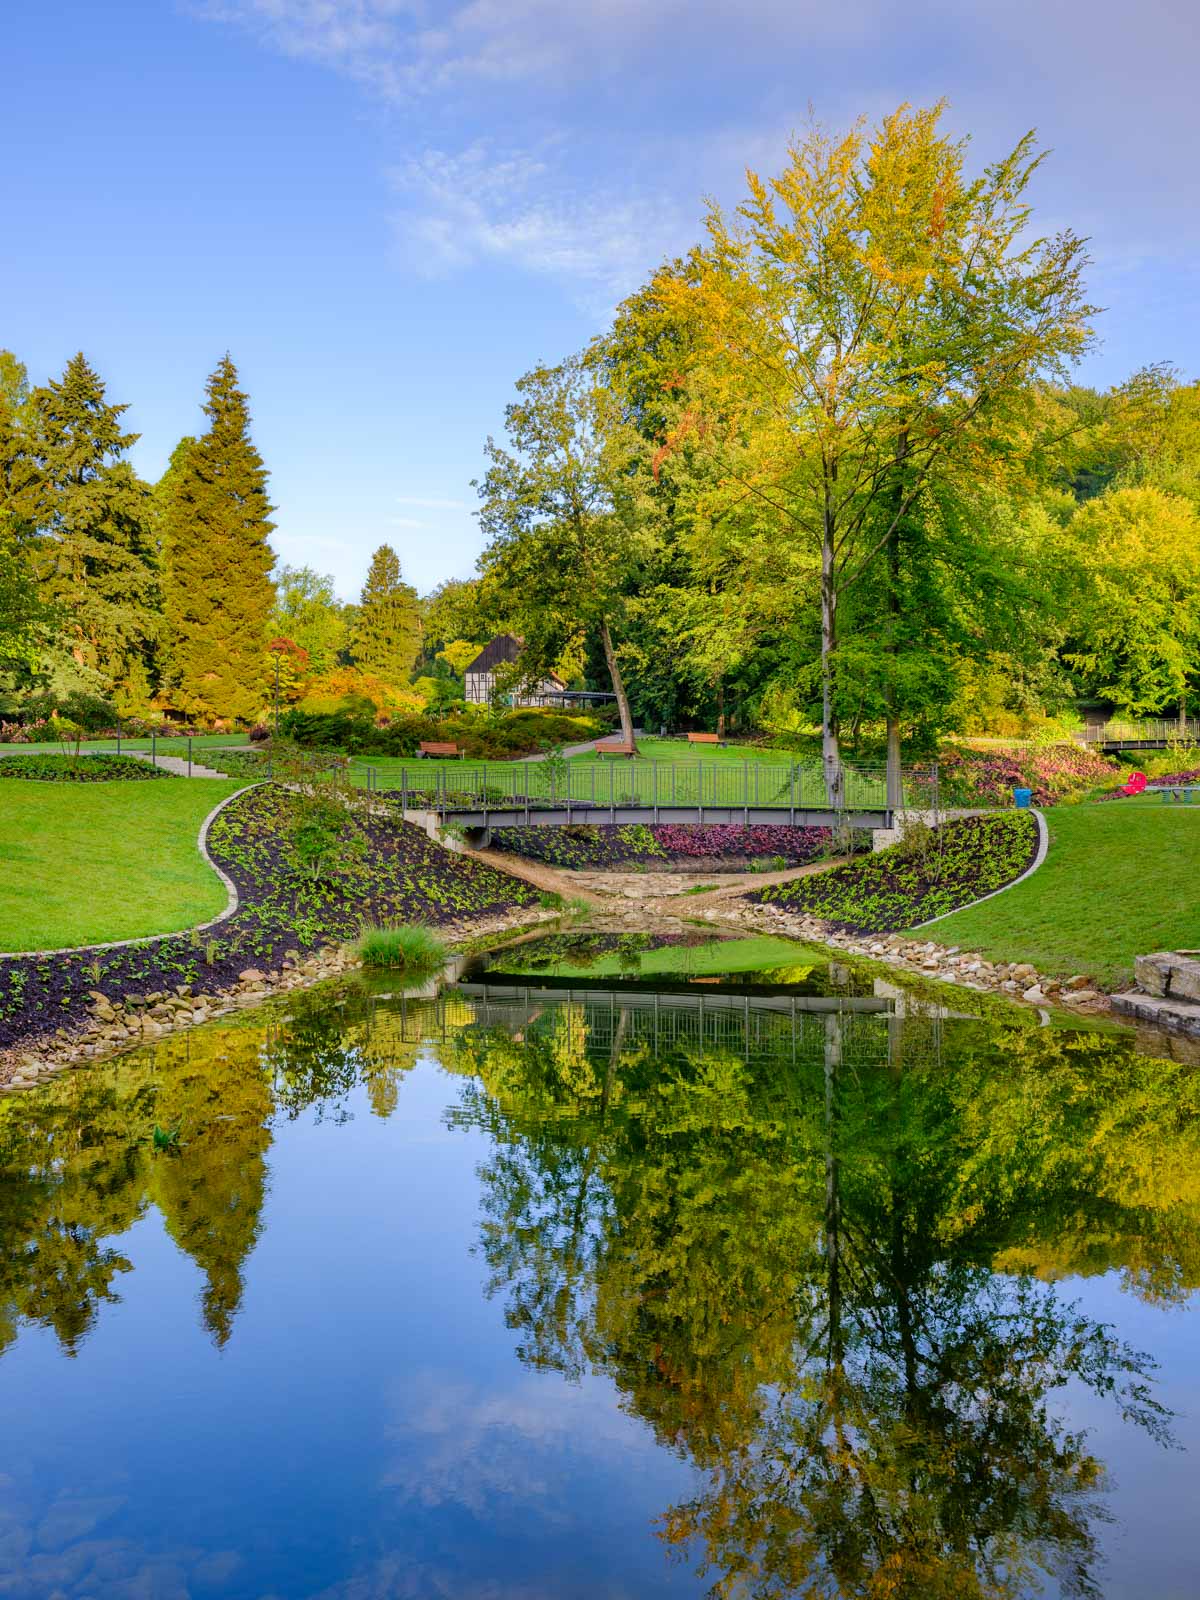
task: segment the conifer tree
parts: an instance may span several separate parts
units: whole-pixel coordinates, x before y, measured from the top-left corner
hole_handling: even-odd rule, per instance
[[[121,418],[127,406],[108,403],[101,379],[81,352],[70,359],[60,380],[32,390],[26,406],[25,470],[21,514],[34,526],[33,563],[44,599],[58,615],[63,646],[73,660],[75,673],[90,686],[106,692],[145,684],[147,657],[157,632],[158,585],[148,489],[123,456],[139,435],[122,430]]]
[[[267,542],[274,525],[267,496],[267,470],[250,437],[247,397],[238,386],[236,367],[227,353],[207,382],[204,410],[210,425],[200,438],[180,444],[161,486],[161,521],[164,549],[164,619],[167,661],[166,684],[178,708],[194,714],[249,720],[260,710],[265,690],[263,649],[275,596],[270,574],[275,558]]]
[[[391,545],[383,544],[374,552],[363,589],[353,637],[353,652],[356,663],[396,686],[407,682],[420,648],[421,626],[416,590],[403,581],[399,558]]]

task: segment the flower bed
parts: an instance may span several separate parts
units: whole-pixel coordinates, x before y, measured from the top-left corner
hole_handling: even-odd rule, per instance
[[[81,755],[77,760],[67,755],[37,754],[6,756],[0,759],[0,778],[58,782],[95,782],[117,780],[154,780],[173,776],[147,761],[114,753],[102,752]]]
[[[233,985],[243,969],[278,970],[289,952],[301,953],[355,937],[364,922],[419,922],[443,924],[536,902],[537,891],[470,859],[445,851],[412,826],[373,818],[361,826],[362,849],[338,858],[326,874],[315,878],[297,857],[290,838],[296,799],[281,788],[266,786],[238,795],[212,822],[207,841],[210,855],[237,885],[240,904],[233,916],[205,932],[180,934],[91,952],[0,959],[0,1047],[41,1036],[84,1017],[96,992],[114,1000],[192,985],[210,992]]]
[[[801,827],[676,824],[596,825],[500,827],[492,833],[496,849],[551,865],[571,869],[615,869],[630,865],[714,862],[779,858],[787,865],[807,864],[828,850],[831,837],[830,829]]]
[[[1014,787],[1030,787],[1035,805],[1051,805],[1073,800],[1113,782],[1118,769],[1112,761],[1092,751],[1069,744],[984,751],[957,747],[943,748],[938,758],[940,804],[944,806],[1010,805]],[[919,785],[912,803],[919,803]]]
[[[1032,864],[1038,845],[1037,821],[1028,812],[1015,811],[996,815],[957,819],[927,833],[919,847],[907,841],[857,862],[789,883],[767,887],[746,897],[757,903],[772,904],[822,919],[841,932],[884,933],[905,929],[966,905],[1010,883]]]

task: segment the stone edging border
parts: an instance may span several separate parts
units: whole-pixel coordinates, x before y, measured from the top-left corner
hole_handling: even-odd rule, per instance
[[[971,902],[913,926],[910,932],[929,927],[961,912],[975,907],[1010,890],[1027,879],[1043,865],[1049,848],[1049,831],[1042,812],[1036,808],[1031,808],[1031,813],[1035,819],[1039,835],[1038,845],[1033,862],[1017,877],[1001,887]]]
[[[261,780],[239,789],[217,804],[202,821],[197,838],[197,847],[203,859],[218,877],[225,889],[227,898],[225,909],[216,916],[200,924],[158,934],[81,946],[71,946],[45,950],[0,952],[0,962],[72,954],[86,954],[91,952],[151,943],[192,933],[199,933],[216,926],[228,919],[238,910],[239,896],[234,882],[213,860],[207,849],[207,839],[210,827],[222,810],[240,796],[261,785]]]

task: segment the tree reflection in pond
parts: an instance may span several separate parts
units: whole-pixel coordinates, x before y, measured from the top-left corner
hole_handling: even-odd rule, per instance
[[[1152,1299],[1175,1297],[1198,1283],[1200,1086],[1192,1070],[1133,1056],[1124,1041],[1006,1024],[946,1024],[939,1057],[919,1049],[921,1021],[874,1018],[876,1060],[844,1060],[845,1016],[819,1018],[823,1048],[792,1061],[784,1028],[777,1054],[685,1049],[656,1057],[609,1023],[597,1049],[585,1010],[574,1004],[535,1018],[517,1040],[501,1029],[460,1038],[455,1059],[475,1080],[463,1088],[461,1117],[488,1129],[495,1148],[483,1171],[482,1249],[527,1363],[575,1375],[590,1369],[612,1375],[630,1409],[704,1473],[703,1490],[662,1516],[662,1539],[699,1562],[717,1596],[1020,1596],[1049,1574],[1066,1594],[1097,1594],[1095,1528],[1104,1517],[1105,1468],[1054,1411],[1055,1392],[1076,1383],[1110,1399],[1123,1415],[1168,1443],[1168,1419],[1152,1393],[1152,1361],[1079,1312],[1053,1279],[1122,1268],[1132,1291]]]
[[[0,1101],[0,1350],[25,1322],[47,1327],[72,1355],[116,1298],[137,1254],[130,1230],[152,1212],[201,1273],[199,1319],[215,1345],[235,1344],[251,1253],[268,1228],[270,1143],[299,1134],[290,1169],[307,1192],[323,1175],[299,1118],[385,1164],[401,1149],[407,1075],[433,1053],[453,1080],[425,1079],[427,1124],[413,1115],[414,1137],[435,1133],[448,1088],[450,1130],[481,1136],[479,1254],[525,1365],[539,1373],[610,1378],[623,1407],[692,1472],[652,1505],[663,1546],[721,1597],[1019,1597],[1047,1576],[1063,1593],[1100,1593],[1099,1532],[1107,1512],[1106,1467],[1082,1430],[1068,1425],[1070,1389],[1086,1391],[1167,1444],[1169,1419],[1155,1398],[1152,1362],[1079,1307],[1063,1279],[1111,1275],[1147,1305],[1179,1304],[1200,1282],[1200,1072],[1135,1054],[1123,1038],[1039,1030],[1020,1017],[985,1023],[896,1008],[857,985],[826,981],[779,996],[579,987],[555,991],[546,974],[495,986],[465,984],[428,1003],[347,995],[292,998],[287,1016],[247,1015]],[[344,1239],[318,1233],[319,1206],[298,1208],[282,1256],[303,1279],[338,1261]],[[353,1272],[338,1312],[382,1367],[364,1372],[368,1417],[390,1369],[390,1322],[368,1328]],[[384,1209],[361,1217],[363,1259],[389,1260],[390,1234],[413,1223]],[[309,1407],[294,1423],[293,1452],[323,1448],[328,1417]],[[290,1349],[296,1327],[259,1304],[267,1327]],[[179,1154],[154,1148],[153,1129],[179,1124]],[[299,1335],[296,1359],[315,1369],[329,1352]],[[480,1519],[481,1568],[491,1562],[496,1529]],[[377,1526],[368,1484],[355,1536]],[[393,1285],[401,1299],[423,1292],[416,1272]],[[397,1550],[429,1521],[423,1513],[397,1537]],[[429,1464],[417,1447],[408,1468],[418,1483]],[[552,1384],[539,1398],[550,1412],[561,1403]],[[464,1311],[450,1298],[443,1330]],[[269,1362],[260,1381],[287,1383]],[[478,1309],[474,1278],[459,1285]],[[496,1382],[486,1362],[471,1381]]]

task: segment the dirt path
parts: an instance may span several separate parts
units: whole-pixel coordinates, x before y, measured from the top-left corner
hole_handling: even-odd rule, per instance
[[[737,900],[753,890],[798,879],[844,864],[850,857],[834,858],[779,871],[760,873],[696,873],[682,869],[678,872],[606,872],[566,870],[489,848],[467,851],[470,855],[545,892],[557,893],[568,899],[582,900],[599,911],[618,912],[626,916],[633,911],[676,918],[720,908],[723,901]]]

